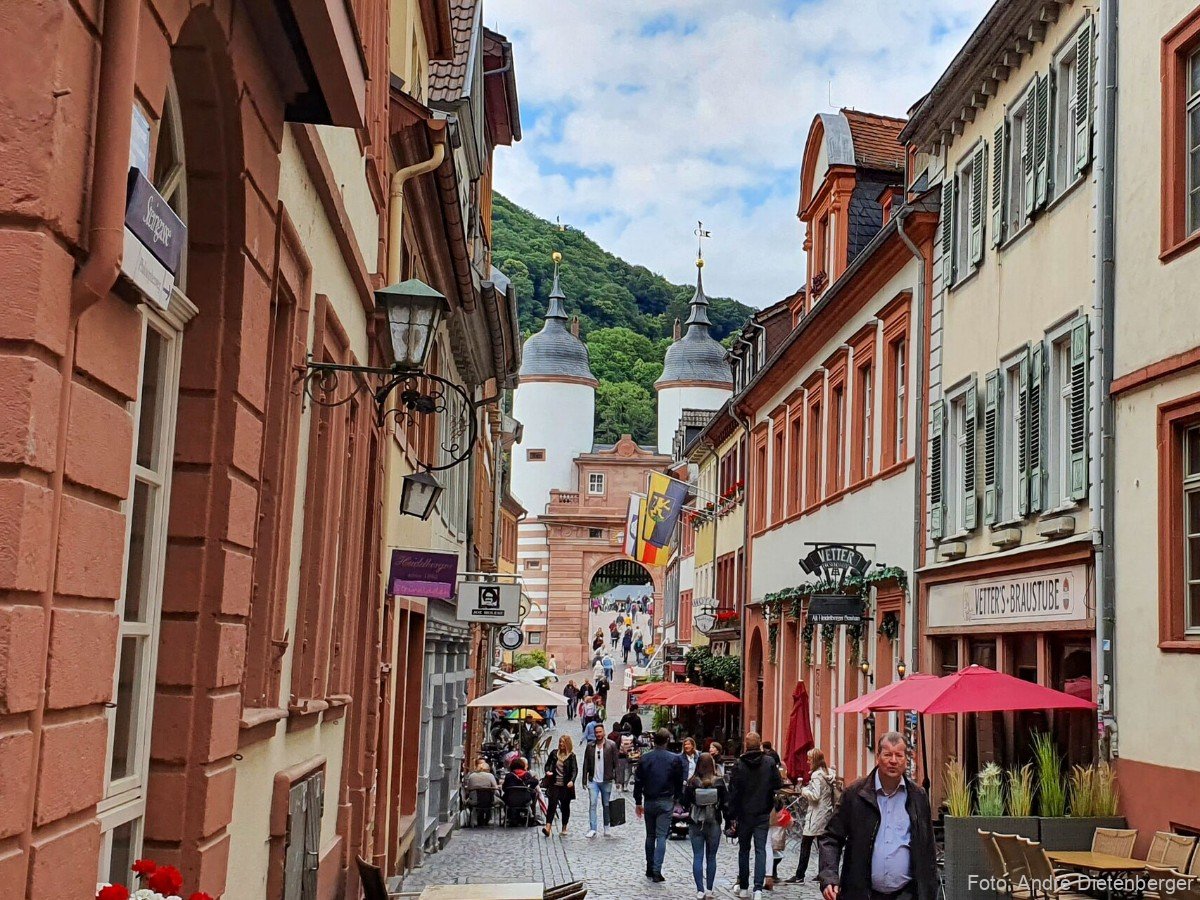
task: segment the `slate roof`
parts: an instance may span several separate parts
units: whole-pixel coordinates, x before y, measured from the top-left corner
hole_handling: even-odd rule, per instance
[[[905,164],[905,148],[898,138],[907,120],[850,109],[844,109],[840,111],[846,119],[852,135],[856,165],[860,167],[881,170],[903,171]]]
[[[725,348],[709,334],[711,323],[707,314],[709,302],[702,288],[701,271],[698,267],[696,291],[691,301],[686,333],[681,339],[671,344],[665,354],[663,371],[655,386],[676,381],[694,381],[715,382],[732,386],[732,375]]]
[[[453,59],[430,62],[429,97],[430,102],[452,102],[462,97],[466,85],[471,45],[479,0],[450,0],[451,29],[453,40]]]
[[[556,269],[543,328],[526,340],[522,351],[521,376],[569,376],[596,381],[590,368],[587,346],[571,333],[567,326],[568,319],[564,304],[565,297],[561,290]]]

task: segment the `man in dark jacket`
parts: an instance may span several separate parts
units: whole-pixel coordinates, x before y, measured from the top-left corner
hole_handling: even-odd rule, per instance
[[[682,794],[685,770],[682,758],[666,749],[671,734],[664,728],[660,728],[654,735],[654,749],[642,755],[635,773],[634,792],[636,815],[645,820],[646,836],[645,841],[646,877],[656,882],[666,881],[661,872],[675,802]]]
[[[604,835],[608,837],[610,825],[609,805],[617,766],[618,750],[616,743],[606,738],[606,732],[602,721],[595,724],[593,738],[585,748],[582,772],[584,782],[589,790],[589,830],[586,836],[593,839],[596,835],[598,826],[597,807],[601,808]]]
[[[729,818],[735,822],[739,846],[739,873],[738,878],[739,896],[746,896],[750,872],[749,867],[750,853],[752,844],[755,856],[754,873],[754,898],[758,900],[765,881],[768,854],[767,841],[770,817],[774,804],[775,794],[782,786],[779,768],[761,749],[761,736],[754,731],[744,737],[744,751],[735,764],[729,785]]]
[[[848,785],[823,836],[819,839],[820,855],[819,878],[825,900],[935,900],[938,885],[931,811],[927,794],[905,775],[908,753],[907,741],[901,733],[890,732],[879,738],[876,754],[877,768],[865,778]]]
[[[633,709],[627,711],[620,721],[619,728],[623,731],[628,727],[630,733],[636,738],[641,736],[643,730],[643,726],[640,715]]]

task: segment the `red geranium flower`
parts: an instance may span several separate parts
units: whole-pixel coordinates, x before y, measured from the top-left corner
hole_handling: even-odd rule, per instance
[[[118,884],[111,884],[99,890],[96,896],[96,900],[129,900],[130,893],[125,886]]]
[[[193,893],[189,895],[188,900],[214,900],[208,893],[198,891]]]
[[[168,895],[177,894],[182,889],[183,878],[178,869],[172,866],[162,866],[149,875],[147,882],[149,888],[162,894]]]
[[[131,867],[132,871],[140,876],[146,876],[151,874],[155,871],[157,867],[156,863],[149,859],[143,858],[135,861]]]

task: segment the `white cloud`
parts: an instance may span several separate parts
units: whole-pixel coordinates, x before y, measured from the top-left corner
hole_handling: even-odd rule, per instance
[[[843,106],[900,116],[928,90],[992,0],[927,0],[908,4],[887,0],[488,0],[484,20],[514,41],[517,80],[525,127],[524,140],[496,155],[496,187],[516,202],[551,220],[556,216],[585,231],[609,251],[680,281],[692,281],[696,219],[714,234],[707,247],[706,289],[761,306],[784,297],[803,282],[801,231],[796,215],[799,165],[807,132],[816,113]]]

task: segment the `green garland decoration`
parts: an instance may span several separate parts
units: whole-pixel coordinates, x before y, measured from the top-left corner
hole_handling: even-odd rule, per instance
[[[899,618],[895,612],[887,612],[883,617],[877,630],[877,634],[885,638],[894,643],[898,640],[899,634]]]
[[[763,602],[772,606],[777,614],[782,617],[785,607],[789,618],[797,620],[803,618],[803,603],[812,593],[826,593],[839,592],[839,586],[835,583],[822,581],[802,584],[767,594],[764,598]],[[871,587],[884,582],[896,582],[903,592],[907,593],[908,577],[906,571],[898,566],[872,569],[865,577],[848,576],[840,587],[840,593],[855,595],[866,598]]]
[[[836,634],[837,626],[833,624],[823,624],[821,627],[821,639],[823,650],[824,663],[831,666],[833,662],[833,647]]]
[[[802,629],[802,641],[804,649],[804,661],[806,666],[812,666],[813,662],[813,639],[815,631],[815,625],[812,623],[806,623]]]
[[[741,677],[741,657],[730,655],[717,657],[713,656],[708,646],[691,648],[685,655],[685,672],[692,683],[728,690],[736,694],[740,691]]]
[[[773,621],[768,627],[769,649],[769,660],[773,665],[776,660],[776,654],[779,629],[779,622]]]
[[[860,662],[862,657],[863,643],[866,630],[861,622],[852,624],[846,626],[846,632],[849,643],[849,664],[856,667]]]

